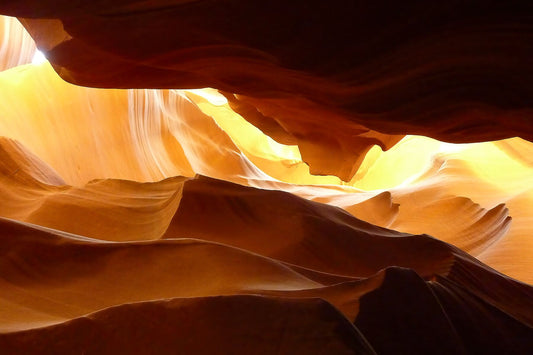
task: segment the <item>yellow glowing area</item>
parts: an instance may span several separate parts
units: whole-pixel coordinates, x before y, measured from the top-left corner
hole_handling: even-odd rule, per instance
[[[350,182],[350,185],[365,190],[370,190],[389,189],[407,183],[427,168],[433,155],[441,148],[440,142],[426,137],[411,136],[407,136],[389,150],[384,152],[377,146],[373,147],[366,156],[360,168],[354,177]]]
[[[436,160],[441,161],[446,165],[462,162],[467,168],[473,170],[471,174],[499,186],[505,186],[504,190],[511,192],[524,186],[525,180],[533,178],[530,161],[524,156],[519,158],[510,156],[515,146],[520,146],[521,151],[527,150],[531,143],[518,138],[497,142],[458,144],[447,143],[420,136],[407,136],[385,153],[376,145],[368,152],[359,169],[352,180],[346,183],[333,176],[325,177],[310,175],[308,169],[302,168],[303,162],[297,146],[283,145],[273,140],[232,110],[223,96],[212,89],[185,91],[186,95],[205,113],[214,119],[219,126],[227,133],[243,153],[250,157],[261,158],[271,161],[279,161],[288,166],[299,166],[298,174],[291,174],[291,181],[281,180],[298,184],[327,184],[351,186],[367,191],[390,189],[410,185],[425,174],[434,165]],[[277,172],[270,171],[273,177]]]
[[[475,144],[471,145],[457,153],[457,158],[465,161],[468,167],[478,176],[483,180],[499,188],[503,191],[509,194],[519,193],[530,188],[533,184],[533,165],[531,161],[531,155],[517,156],[512,156],[512,151],[516,149],[525,150],[531,150],[531,143],[524,141],[519,138],[515,138],[501,142],[497,142],[486,144]],[[451,153],[450,158],[455,157]]]
[[[32,59],[32,64],[40,64],[46,62],[47,60],[43,53],[41,51],[37,50],[36,50],[34,55]]]
[[[340,184],[340,178],[332,176],[314,176],[309,173],[309,168],[302,160],[298,146],[283,145],[270,138],[231,109],[223,96],[212,89],[185,91],[185,95],[197,105],[204,113],[212,118],[222,130],[226,132],[238,148],[244,154],[262,170],[269,175],[281,181],[297,184]]]

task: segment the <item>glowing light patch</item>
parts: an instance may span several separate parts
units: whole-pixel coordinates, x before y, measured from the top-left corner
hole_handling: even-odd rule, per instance
[[[467,148],[472,145],[467,143],[459,144],[443,142],[441,142],[440,145],[440,150],[441,152],[450,153],[454,153],[459,152]]]
[[[36,50],[34,55],[32,59],[32,64],[41,64],[47,61],[47,59],[43,53],[41,51],[37,50]]]
[[[228,103],[227,99],[215,89],[209,88],[206,88],[202,89],[190,89],[185,92],[189,92],[204,98],[205,99],[212,104],[216,106],[222,106]]]

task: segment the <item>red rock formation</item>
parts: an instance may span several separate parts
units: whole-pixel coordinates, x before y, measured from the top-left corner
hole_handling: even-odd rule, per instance
[[[453,1],[445,3],[335,0],[323,3],[298,1],[253,3],[240,0],[130,0],[81,2],[61,0],[5,0],[0,5],[0,13],[19,17],[59,75],[72,83],[101,89],[70,85],[55,75],[50,64],[20,66],[28,62],[35,48],[15,19],[0,18],[5,28],[0,43],[0,128],[0,352],[15,353],[317,353],[409,354],[418,353],[533,353],[533,247],[532,231],[533,177],[532,109],[533,5],[526,1]],[[457,146],[407,134],[418,134],[453,142],[473,142],[518,136],[526,138]],[[279,142],[271,141],[244,119]],[[209,86],[215,89],[178,91]]]

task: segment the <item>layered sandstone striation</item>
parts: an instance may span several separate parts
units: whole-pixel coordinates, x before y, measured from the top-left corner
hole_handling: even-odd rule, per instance
[[[18,17],[50,62],[30,64],[37,48],[16,18],[0,17],[0,173],[0,353],[281,353],[296,354],[533,353],[533,169],[531,65],[532,5],[525,1],[428,4],[419,0],[395,5],[390,2],[268,2],[175,0],[93,2],[10,0],[0,3],[0,13]]]

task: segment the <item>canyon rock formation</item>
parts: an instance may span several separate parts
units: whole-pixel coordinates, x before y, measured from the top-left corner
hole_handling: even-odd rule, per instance
[[[0,352],[10,354],[72,353],[305,354],[529,354],[533,353],[533,230],[533,5],[528,1],[450,1],[445,3],[335,0],[329,2],[213,0],[94,1],[6,0],[0,6],[0,45]]]

